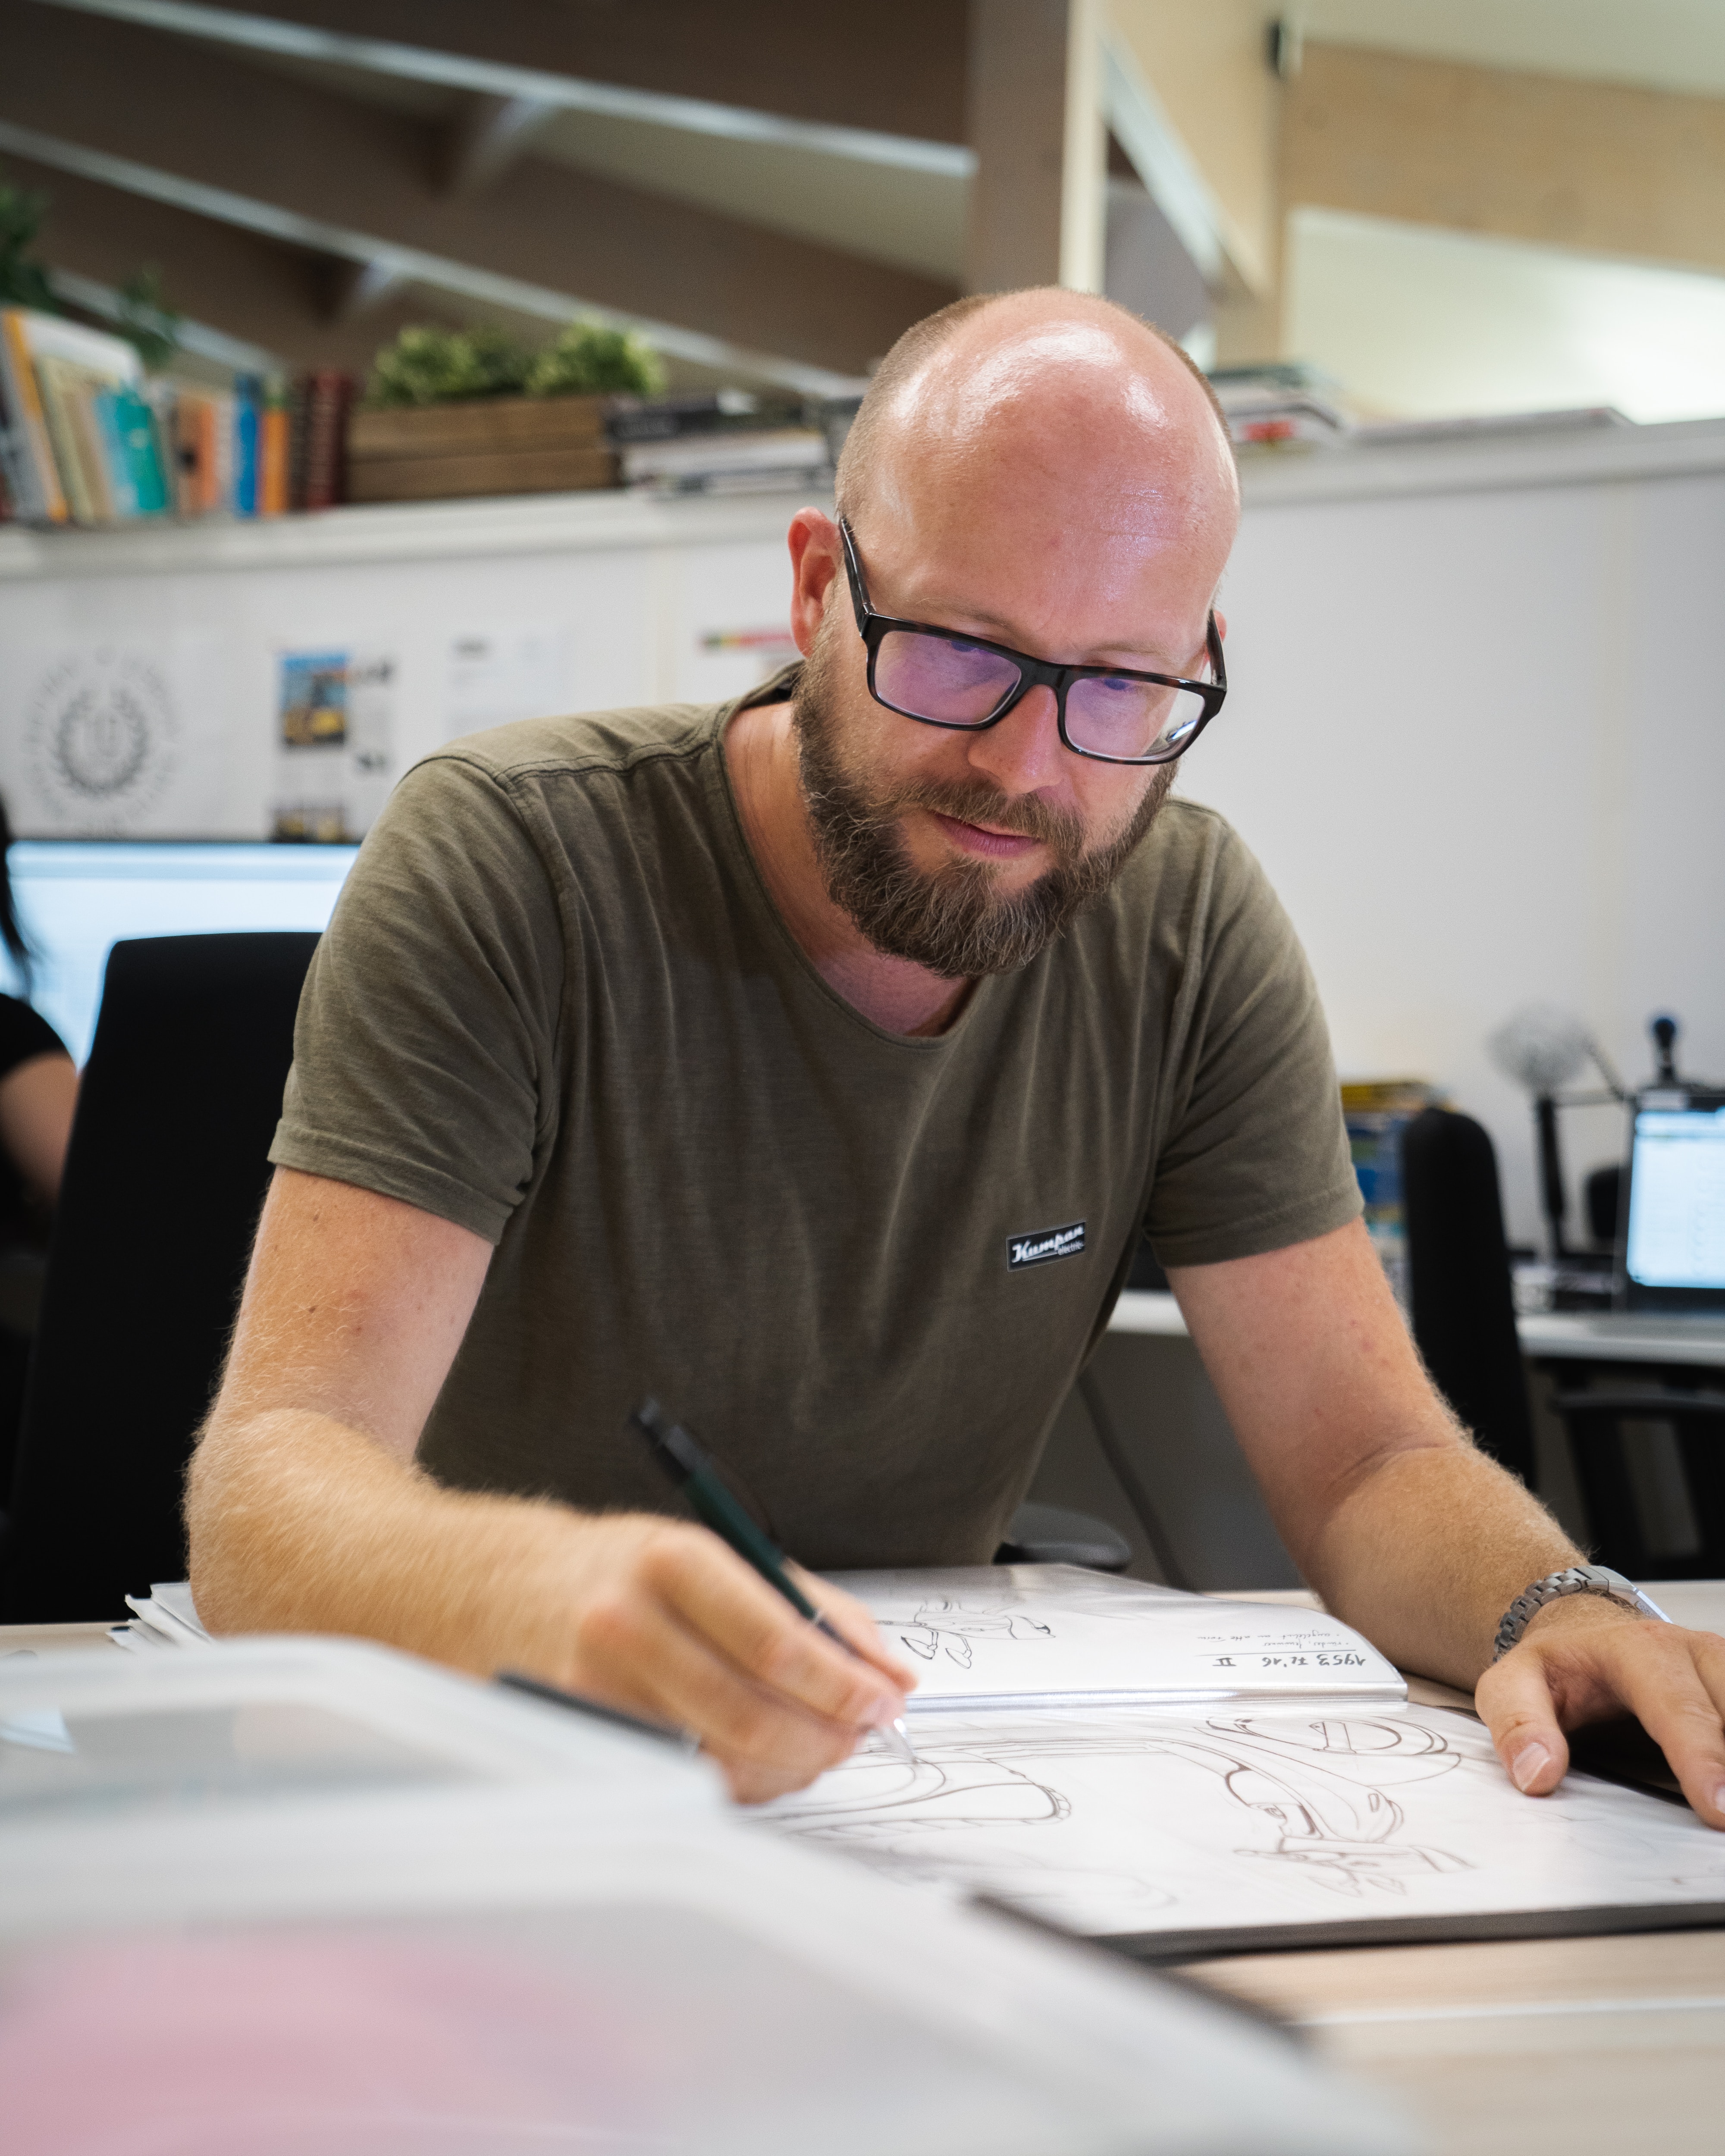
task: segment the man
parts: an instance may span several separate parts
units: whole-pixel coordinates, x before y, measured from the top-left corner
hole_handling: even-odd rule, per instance
[[[1222,623],[1212,606],[1238,520],[1232,453],[1204,384],[1168,343],[1104,300],[1034,291],[947,309],[901,339],[874,382],[840,466],[839,521],[803,510],[790,526],[799,671],[722,712],[672,709],[523,725],[458,744],[407,775],[357,865],[309,980],[268,1199],[227,1374],[194,1464],[187,1501],[198,1608],[215,1629],[295,1627],[367,1633],[481,1672],[511,1665],[692,1728],[749,1798],[806,1782],[898,1710],[911,1681],[854,1604],[816,1589],[860,1653],[832,1649],[706,1531],[672,1521],[623,1416],[649,1389],[698,1428],[787,1547],[813,1567],[987,1560],[1027,1485],[1051,1419],[1101,1327],[1145,1224],[1291,1552],[1328,1603],[1404,1666],[1471,1685],[1517,1784],[1543,1794],[1565,1770],[1564,1725],[1630,1707],[1662,1743],[1702,1816],[1725,1825],[1725,1645],[1579,1596],[1545,1607],[1496,1668],[1492,1635],[1512,1599],[1576,1557],[1544,1510],[1469,1443],[1424,1377],[1361,1225],[1321,1012],[1293,935],[1245,848],[1212,813],[1166,797],[1176,758],[1219,704]]]

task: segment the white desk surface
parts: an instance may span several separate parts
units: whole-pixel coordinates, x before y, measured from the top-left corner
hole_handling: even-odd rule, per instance
[[[1527,2156],[1532,2148],[1656,2149],[1659,2156],[1716,2156],[1725,2107],[1725,1930],[1694,1933],[1335,1950],[1231,1958],[1188,1965],[1189,1976],[1284,2016],[1334,2066],[1392,2095],[1425,2127],[1435,2156]],[[1657,1583],[1658,1599],[1676,1621],[1725,1632],[1725,1580]],[[0,1656],[90,1645],[106,1638],[105,1625],[0,1627]],[[1465,1706],[1466,1696],[1414,1679],[1416,1697]],[[1311,1601],[1300,1589],[1254,1593],[1255,1600]]]
[[[1636,1318],[1627,1322],[1604,1314],[1552,1312],[1519,1316],[1517,1325],[1523,1353],[1531,1357],[1716,1366],[1725,1368],[1725,1320]],[[1121,1296],[1108,1326],[1111,1332],[1167,1337],[1186,1337],[1187,1329],[1174,1296],[1163,1292],[1127,1291]]]

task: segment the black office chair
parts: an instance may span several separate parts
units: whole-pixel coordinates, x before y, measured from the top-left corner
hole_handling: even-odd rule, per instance
[[[1009,1538],[1000,1545],[993,1561],[996,1563],[1065,1563],[1117,1574],[1131,1562],[1131,1546],[1111,1526],[1093,1515],[1068,1508],[1028,1502],[1018,1507],[1009,1526]]]
[[[183,1470],[220,1368],[270,1170],[266,1158],[291,1057],[294,1018],[316,935],[233,933],[121,942],[109,958],[95,1042],[84,1076],[52,1237],[43,1302],[23,1406],[11,1501],[0,1539],[0,1622],[33,1622],[125,1616],[124,1595],[187,1573],[180,1506]]]
[[[1567,1383],[1552,1396],[1552,1406],[1563,1420],[1592,1530],[1594,1560],[1637,1578],[1716,1577],[1725,1573],[1725,1392],[1717,1384],[1717,1371],[1643,1364],[1624,1369],[1599,1368],[1591,1383],[1574,1384],[1574,1364],[1548,1363],[1544,1367]],[[1636,1489],[1631,1463],[1636,1447],[1645,1445],[1651,1429],[1670,1430],[1689,1518],[1676,1547],[1659,1532]]]
[[[1532,1421],[1518,1335],[1494,1150],[1488,1133],[1476,1121],[1453,1111],[1430,1107],[1409,1122],[1402,1138],[1402,1188],[1410,1279],[1411,1323],[1414,1339],[1437,1385],[1485,1450],[1532,1488],[1536,1479]]]

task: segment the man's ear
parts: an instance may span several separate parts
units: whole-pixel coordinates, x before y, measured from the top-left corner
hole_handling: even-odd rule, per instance
[[[806,657],[810,654],[834,579],[841,574],[841,539],[835,522],[819,509],[801,509],[792,521],[788,535],[793,577],[790,627],[797,649]]]

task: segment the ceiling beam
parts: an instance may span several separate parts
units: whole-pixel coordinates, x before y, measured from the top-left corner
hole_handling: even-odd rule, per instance
[[[1308,40],[1301,72],[1284,92],[1282,151],[1283,198],[1289,207],[1308,204],[1712,271],[1725,270],[1725,100],[1484,68]]]
[[[449,199],[434,190],[431,141],[425,126],[246,65],[228,54],[112,21],[97,24],[37,0],[0,0],[0,148],[328,254],[377,263],[490,303],[562,319],[587,306],[652,326],[668,351],[819,388],[860,373],[911,322],[954,295],[950,285],[528,157],[481,199]]]
[[[968,203],[966,281],[971,293],[1008,290],[1025,285],[1062,284],[1080,290],[1099,290],[1102,279],[1106,142],[1101,98],[1101,19],[1093,0],[976,0],[972,10],[967,123],[978,162]]]
[[[117,290],[145,264],[160,268],[168,300],[185,316],[295,367],[343,367],[362,371],[407,321],[428,311],[385,303],[365,318],[331,319],[327,259],[280,243],[16,157],[7,157],[8,177],[50,198],[39,240],[43,255],[54,270],[88,284]],[[78,305],[86,304],[75,282],[66,295]]]
[[[529,149],[536,134],[560,108],[543,100],[525,96],[505,96],[485,92],[468,92],[446,127],[443,179],[445,193],[456,198],[480,193],[499,180]]]
[[[208,0],[47,0],[44,3],[293,57],[331,62],[501,96],[517,96],[721,133],[752,135],[889,162],[916,162],[918,153],[963,151],[966,0],[873,0],[868,10],[812,7],[791,0],[632,0],[624,8],[548,6],[536,0],[275,0],[255,8]]]
[[[324,282],[326,314],[330,322],[348,324],[376,316],[390,299],[401,294],[410,280],[398,268],[389,264],[338,258],[328,261]]]

